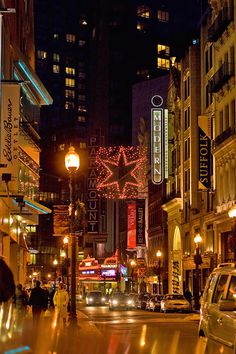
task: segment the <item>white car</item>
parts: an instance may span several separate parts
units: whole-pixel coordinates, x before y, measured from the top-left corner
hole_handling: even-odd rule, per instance
[[[171,311],[175,312],[177,311],[186,312],[190,312],[191,310],[191,306],[190,304],[185,298],[182,294],[166,294],[161,301],[160,306],[160,312],[165,312]]]
[[[219,353],[236,354],[236,267],[228,266],[218,267],[212,272],[207,281],[201,301],[199,331],[199,335],[205,342],[207,352],[214,353]]]

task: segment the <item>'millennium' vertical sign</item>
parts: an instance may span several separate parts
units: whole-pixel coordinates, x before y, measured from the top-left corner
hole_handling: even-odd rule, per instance
[[[163,180],[166,176],[165,165],[168,165],[168,150],[166,154],[165,139],[168,145],[168,121],[167,117],[169,112],[160,107],[163,103],[162,97],[158,95],[152,96],[151,103],[155,107],[151,109],[151,155],[152,179],[153,183],[157,184],[161,184]]]

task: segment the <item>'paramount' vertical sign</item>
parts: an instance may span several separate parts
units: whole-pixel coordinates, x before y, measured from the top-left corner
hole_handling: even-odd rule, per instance
[[[99,231],[99,202],[98,193],[96,187],[97,180],[96,163],[96,155],[98,147],[98,138],[95,136],[89,138],[89,158],[88,181],[88,203],[87,207],[88,219],[88,233],[98,233]]]
[[[152,98],[151,103],[156,107],[151,109],[151,158],[152,164],[151,162],[152,172],[152,179],[153,183],[157,184],[161,184],[164,178],[167,177],[167,172],[165,166],[168,167],[168,110],[159,107],[162,105],[163,101],[161,96],[156,95]],[[154,99],[159,102],[158,104],[154,104]]]
[[[18,154],[19,132],[20,103],[20,84],[10,84],[2,83],[2,96],[1,107],[0,130],[0,163],[6,165],[6,172],[11,173],[13,182],[18,180]],[[3,168],[0,172],[5,172]]]

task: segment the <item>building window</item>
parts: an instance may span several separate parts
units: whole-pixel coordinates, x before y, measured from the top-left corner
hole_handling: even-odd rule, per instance
[[[184,192],[186,192],[190,190],[190,169],[188,169],[184,171]]]
[[[60,60],[60,54],[56,53],[53,53],[53,61],[55,62],[59,62]]]
[[[205,55],[205,74],[209,72],[209,71],[212,67],[213,63],[212,58],[212,45],[206,50]]]
[[[85,106],[86,105],[78,105],[78,111],[81,112],[86,113],[87,111],[87,110]]]
[[[158,56],[157,61],[157,68],[167,70],[169,70],[170,66],[170,62],[169,59],[159,58]]]
[[[184,153],[185,161],[189,159],[190,157],[190,138],[188,138],[185,140],[184,149]]]
[[[220,135],[223,131],[223,111],[222,109],[219,113],[219,133]]]
[[[86,99],[86,96],[84,95],[78,95],[78,101],[83,101],[83,103]]]
[[[59,39],[59,34],[58,33],[54,33],[53,36],[54,39],[57,40]]]
[[[65,144],[63,143],[64,144],[59,144],[58,147],[58,151],[64,151],[65,149]]]
[[[169,22],[169,12],[165,11],[158,10],[157,17],[158,21],[163,22]]]
[[[71,43],[75,43],[75,35],[73,34],[66,34],[66,42]]]
[[[85,84],[83,83],[78,83],[78,89],[80,90],[84,90],[85,88]]]
[[[145,18],[149,18],[150,16],[150,10],[148,6],[144,5],[141,5],[137,7],[137,16]]]
[[[190,93],[190,78],[188,75],[184,81],[184,98],[185,100],[189,97]]]
[[[68,98],[74,99],[75,97],[75,91],[73,90],[66,89],[65,92],[65,97]]]
[[[55,64],[53,64],[53,73],[57,73],[56,74],[60,73],[60,66]]]
[[[86,117],[82,115],[79,115],[77,118],[78,122],[86,122]]]
[[[70,78],[66,78],[65,81],[65,85],[69,87],[75,87],[75,80]]]
[[[229,128],[229,105],[226,105],[225,108],[224,113],[225,117],[224,121],[225,119],[225,125],[224,130],[225,130]]]
[[[86,44],[86,41],[84,40],[79,40],[78,43],[79,46],[82,47]]]
[[[187,130],[190,126],[190,107],[188,107],[184,112],[184,129]]]
[[[45,60],[47,57],[47,52],[42,50],[38,50],[37,53],[37,58],[40,59]]]
[[[85,26],[89,25],[88,24],[86,17],[81,17],[79,20],[79,24]]]
[[[170,53],[170,47],[165,45],[159,44],[157,44],[157,53],[160,55],[169,55]]]
[[[84,72],[79,72],[78,75],[79,78],[84,79],[86,78],[86,73]]]
[[[66,74],[71,75],[73,75],[74,77],[75,73],[75,68],[71,67],[66,67],[65,70]]]
[[[75,105],[74,102],[68,101],[66,101],[65,104],[65,108],[66,110],[73,109],[74,109]]]
[[[87,145],[86,146],[86,142],[80,142],[79,147],[81,149],[86,149]]]

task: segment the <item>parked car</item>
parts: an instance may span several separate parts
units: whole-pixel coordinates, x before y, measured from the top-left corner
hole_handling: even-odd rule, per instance
[[[151,294],[147,293],[140,293],[137,298],[136,302],[136,306],[138,309],[142,309],[145,310],[146,308],[147,302],[151,296]]]
[[[131,298],[127,295],[123,293],[117,293],[113,295],[112,295],[110,299],[109,300],[109,310],[121,309],[128,310],[132,310],[134,307],[134,302],[132,298]]]
[[[101,305],[105,305],[106,301],[106,298],[101,291],[90,291],[86,296],[86,305],[89,306]]]
[[[162,298],[163,300],[164,295],[160,295],[154,294],[156,295],[152,295],[147,302],[146,306],[146,310],[155,311],[160,311],[160,305]]]
[[[161,301],[160,305],[161,306],[160,311],[161,312],[165,312],[165,313],[169,311],[178,312],[176,311],[186,312],[190,312],[191,310],[191,306],[190,304],[182,294],[166,294]]]
[[[218,267],[211,273],[208,279],[201,299],[200,319],[199,326],[199,334],[206,342],[207,350],[211,353],[223,353],[232,354],[236,353],[236,309],[236,267],[231,265]]]

